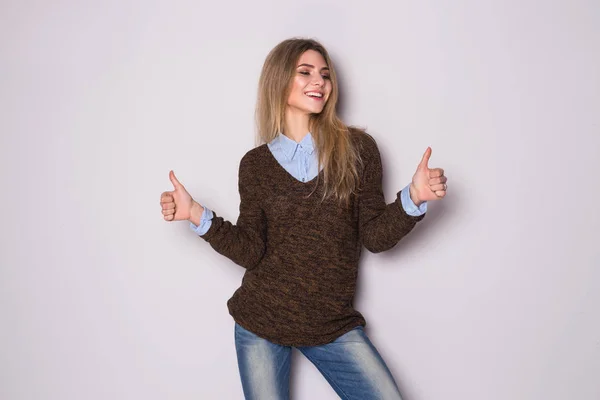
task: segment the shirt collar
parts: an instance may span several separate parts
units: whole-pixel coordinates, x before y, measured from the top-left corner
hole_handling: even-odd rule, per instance
[[[286,136],[280,132],[276,139],[280,147],[283,151],[287,158],[292,160],[299,145],[304,151],[305,151],[309,154],[312,154],[314,150],[314,145],[312,136],[310,132],[307,133],[302,140],[298,143],[292,139]]]

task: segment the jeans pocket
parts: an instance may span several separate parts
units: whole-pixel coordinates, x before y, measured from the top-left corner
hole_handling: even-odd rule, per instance
[[[243,336],[247,338],[257,339],[261,339],[261,338],[252,332],[243,327],[236,322],[235,325],[234,332],[235,330],[235,336]]]
[[[334,340],[334,342],[338,343],[351,342],[362,342],[365,340],[363,339],[364,333],[364,326],[360,325],[353,328],[349,331]]]

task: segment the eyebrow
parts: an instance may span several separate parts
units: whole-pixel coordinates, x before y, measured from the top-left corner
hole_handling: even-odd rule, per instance
[[[304,66],[312,68],[315,68],[314,65],[304,63],[299,65],[298,66],[297,68]],[[322,68],[320,69],[322,70],[329,70],[329,67],[324,67]]]

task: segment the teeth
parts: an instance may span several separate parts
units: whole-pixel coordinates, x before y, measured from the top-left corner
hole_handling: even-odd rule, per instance
[[[323,96],[323,95],[319,93],[309,92],[305,94],[312,97],[317,97],[322,98]]]

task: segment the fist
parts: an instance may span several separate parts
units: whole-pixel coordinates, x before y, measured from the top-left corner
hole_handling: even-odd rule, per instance
[[[177,221],[190,219],[193,199],[181,183],[176,178],[173,171],[170,171],[169,176],[175,190],[164,192],[161,195],[160,202],[163,216],[165,221]]]

